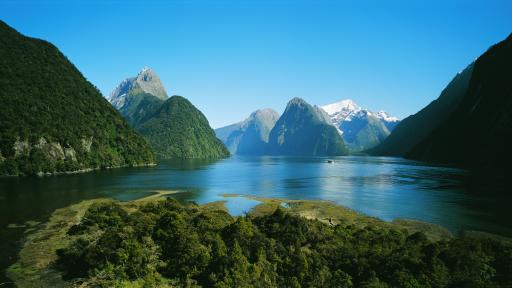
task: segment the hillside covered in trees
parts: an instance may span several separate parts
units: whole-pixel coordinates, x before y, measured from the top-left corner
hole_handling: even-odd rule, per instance
[[[55,46],[45,41],[23,36],[0,20],[0,111],[0,175],[26,175],[44,173],[66,172],[91,169],[147,164],[154,162],[153,154],[147,142],[138,134],[130,128],[128,124],[110,104],[104,99],[100,93]]]
[[[215,135],[214,130],[210,127],[207,119],[202,112],[197,109],[190,101],[183,97],[179,96],[172,96],[159,106],[153,106],[154,110],[150,112],[133,127],[147,138],[157,157],[162,159],[177,158],[201,158],[205,159],[214,158],[223,158],[229,156],[229,152],[225,146]],[[145,107],[147,112],[151,108]]]

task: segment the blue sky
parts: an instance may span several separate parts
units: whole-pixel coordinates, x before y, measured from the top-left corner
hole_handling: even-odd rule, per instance
[[[106,96],[124,78],[135,75],[144,65],[153,68],[160,76],[170,95],[177,94],[187,97],[204,113],[215,128],[241,120],[258,108],[270,107],[281,113],[290,98],[301,97],[313,104],[323,105],[350,97],[362,106],[375,110],[383,109],[394,115],[402,118],[414,113],[436,98],[453,76],[493,44],[507,37],[512,31],[512,1],[295,1],[47,1],[1,0],[0,5],[0,18],[25,35],[44,39],[54,43]]]

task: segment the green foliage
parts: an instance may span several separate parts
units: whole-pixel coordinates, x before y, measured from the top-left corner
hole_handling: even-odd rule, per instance
[[[133,90],[125,97],[125,104],[118,110],[126,119],[133,128],[150,117],[151,117],[156,110],[163,104],[164,100],[158,98],[151,94],[145,93],[142,91]]]
[[[71,229],[77,238],[68,246],[58,251],[59,257],[57,264],[68,278],[84,277],[91,285],[109,287],[131,283],[150,286],[156,283],[173,283],[178,286],[229,287],[510,287],[512,283],[512,246],[493,240],[466,236],[435,242],[428,240],[423,233],[408,234],[403,230],[381,226],[327,225],[316,220],[309,220],[286,213],[279,209],[270,215],[255,217],[242,217],[234,218],[222,211],[205,210],[193,204],[184,206],[172,199],[146,204],[127,213],[121,205],[114,203],[97,204],[89,208],[80,224]]]
[[[0,164],[0,175],[24,175],[45,172],[73,171],[82,169],[153,163],[153,155],[146,141],[131,129],[124,119],[111,106],[94,86],[86,80],[83,76],[56,47],[46,41],[25,37],[0,21],[0,101],[2,105],[0,112],[0,150],[4,159]],[[73,149],[76,154],[76,161],[70,157],[55,157],[51,152],[51,148],[33,148],[42,139],[50,143],[61,145],[62,149]],[[27,153],[16,153],[14,143],[26,141],[31,148]],[[91,141],[90,150],[84,148],[83,141]]]
[[[149,109],[157,107],[153,112],[147,112],[143,115],[139,115],[140,119],[136,120],[134,126],[136,130],[146,137],[153,148],[157,157],[162,159],[171,158],[221,158],[229,156],[229,152],[222,142],[216,137],[214,132],[209,125],[208,121],[204,115],[186,99],[180,96],[172,96],[159,106],[148,100],[142,100],[140,108]],[[152,104],[149,106],[145,103]]]

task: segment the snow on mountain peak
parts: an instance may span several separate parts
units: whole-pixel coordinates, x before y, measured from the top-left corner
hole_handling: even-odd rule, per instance
[[[391,116],[386,112],[382,110],[381,110],[376,114],[377,118],[381,119],[387,122],[395,122],[399,121],[399,118]]]
[[[337,102],[320,107],[330,115],[343,111],[352,112],[356,112],[362,109],[352,100],[350,99],[345,99],[338,102]]]

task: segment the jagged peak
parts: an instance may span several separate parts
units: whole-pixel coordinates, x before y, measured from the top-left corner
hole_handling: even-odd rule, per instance
[[[141,91],[152,95],[160,99],[165,100],[169,97],[168,96],[165,88],[161,82],[159,77],[156,72],[147,66],[144,66],[139,72],[136,77],[131,77],[127,78],[120,83],[110,94],[108,99],[112,104],[115,108],[119,109],[124,106],[126,96],[133,90],[137,91]]]

